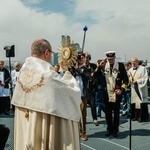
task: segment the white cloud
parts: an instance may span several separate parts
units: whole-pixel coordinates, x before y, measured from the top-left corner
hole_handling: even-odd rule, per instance
[[[86,17],[88,13],[89,17],[94,20],[94,22],[89,28],[87,37],[88,45],[86,45],[86,48],[90,48],[95,52],[95,56],[93,53],[94,58],[98,59],[98,57],[104,57],[104,51],[111,49],[116,50],[119,56],[120,55],[124,60],[124,55],[128,56],[127,59],[131,59],[129,58],[135,55],[141,59],[147,59],[147,57],[150,53],[149,50],[150,46],[148,41],[150,40],[149,35],[149,28],[150,22],[149,18],[150,8],[149,10],[150,5],[150,1],[146,0],[140,1],[142,0],[131,0],[133,1],[128,0],[124,1],[116,0],[92,0],[94,1],[86,0],[81,0],[83,1],[78,0],[77,2],[76,0],[77,5],[76,10],[76,15],[82,14],[82,18]]]
[[[42,12],[42,9],[25,5],[23,5],[23,2],[38,3],[42,0],[29,0],[25,1],[13,0],[0,0],[0,34],[1,32],[0,47],[1,50],[0,55],[0,59],[5,59],[5,53],[3,49],[5,45],[10,45],[15,44],[16,48],[16,57],[11,59],[18,60],[23,60],[28,56],[30,56],[30,46],[33,41],[37,38],[45,38],[51,42],[54,51],[57,51],[57,47],[61,39],[61,35],[66,34],[70,35],[72,40],[78,43],[82,46],[83,34],[82,28],[86,25],[88,26],[88,30],[86,35],[85,44],[84,50],[90,52],[92,56],[92,61],[96,62],[100,58],[105,58],[105,51],[110,50],[117,50],[117,55],[124,59],[125,57],[129,60],[132,56],[136,56],[140,59],[150,59],[150,53],[149,51],[150,47],[149,43],[150,39],[149,33],[150,19],[149,21],[150,7],[150,0],[112,0],[78,0],[74,1],[71,5],[67,4],[66,9],[69,7],[68,15],[64,14],[64,10],[60,13],[50,11],[46,12]]]
[[[33,4],[37,4],[43,1],[44,0],[20,0],[25,3],[29,3],[30,5],[30,3]]]
[[[1,46],[0,44],[1,50],[6,45],[8,45],[15,44],[16,48],[16,57],[11,59],[17,59],[22,60],[26,58],[24,57],[30,56],[30,46],[33,41],[37,38],[45,38],[49,40],[52,44],[59,45],[58,41],[62,40],[61,39],[61,32],[65,32],[66,28],[65,29],[66,17],[59,13],[57,15],[56,13],[46,14],[42,12],[37,11],[33,9],[25,7],[22,3],[17,0],[13,0],[13,2],[10,0],[9,4],[8,1],[2,0],[0,5],[0,9],[1,11],[0,15],[1,21],[0,19],[1,28],[0,30],[2,38],[1,39]],[[0,57],[1,59],[4,58],[5,54],[2,50],[3,54]],[[1,5],[3,2],[3,6]]]

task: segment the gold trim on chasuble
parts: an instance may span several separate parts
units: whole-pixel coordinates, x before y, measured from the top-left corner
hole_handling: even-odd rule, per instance
[[[19,83],[22,90],[27,93],[31,93],[34,89],[35,90],[43,85],[44,79],[44,74],[42,74],[38,83],[34,84],[30,87],[27,85],[31,84],[34,78],[35,73],[34,72],[32,69],[25,69],[27,70],[23,70],[24,74],[23,79],[24,79],[24,83],[26,84],[24,84],[20,81],[20,77],[21,71],[19,74],[17,82]],[[25,117],[28,118],[29,116],[29,112],[28,108],[25,112]]]

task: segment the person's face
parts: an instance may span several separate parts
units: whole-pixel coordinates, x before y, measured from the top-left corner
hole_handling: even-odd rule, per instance
[[[79,64],[83,64],[85,61],[85,57],[81,55],[80,59],[78,60]]]
[[[131,62],[132,63],[132,67],[137,67],[138,65],[138,60],[132,59]]]
[[[2,62],[0,62],[0,69],[2,69],[4,65],[4,63]]]
[[[104,66],[106,64],[103,62],[102,61],[101,66]]]
[[[114,64],[115,58],[110,58],[112,59],[108,59],[108,61],[110,64]]]
[[[54,52],[50,51],[52,50],[46,49],[44,53],[44,55],[45,61],[50,62],[51,61],[52,53]]]
[[[20,70],[21,66],[20,64],[17,64],[16,67],[17,70]]]
[[[85,57],[85,63],[88,64],[90,60],[89,61],[89,57]]]
[[[125,69],[128,70],[132,67],[129,65],[125,65]]]
[[[59,72],[59,68],[60,67],[56,66],[54,68],[56,72]]]

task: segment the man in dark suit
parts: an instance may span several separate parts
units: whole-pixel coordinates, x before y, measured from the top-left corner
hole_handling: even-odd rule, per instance
[[[85,62],[83,67],[81,68],[85,71],[83,71],[83,75],[82,75],[84,87],[84,91],[86,98],[89,103],[91,108],[91,112],[93,120],[93,123],[97,126],[98,126],[97,117],[96,109],[95,98],[95,91],[97,87],[95,80],[92,75],[95,70],[97,67],[97,65],[93,63],[90,63],[91,58],[91,54],[87,52],[85,52]]]
[[[128,84],[128,77],[123,63],[117,62],[116,56],[115,53],[117,52],[113,51],[109,51],[105,53],[107,58],[103,61],[100,63],[105,63],[105,65],[104,66],[100,65],[100,67],[95,71],[94,76],[94,77],[98,79],[100,85],[101,83],[104,94],[105,111],[106,116],[107,130],[106,136],[114,135],[112,136],[117,137],[118,137],[119,127],[119,121],[120,115],[119,117],[120,111],[120,103],[122,98],[122,94],[126,88]],[[113,114],[115,115],[112,115]]]
[[[3,113],[3,112],[7,115],[9,115],[10,105],[10,96],[9,85],[10,80],[11,82],[11,77],[9,72],[4,66],[4,61],[0,61],[0,112]]]

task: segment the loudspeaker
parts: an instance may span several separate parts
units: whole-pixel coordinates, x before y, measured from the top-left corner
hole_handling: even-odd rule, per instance
[[[15,57],[15,45],[13,45],[8,49],[6,49],[6,57]]]

